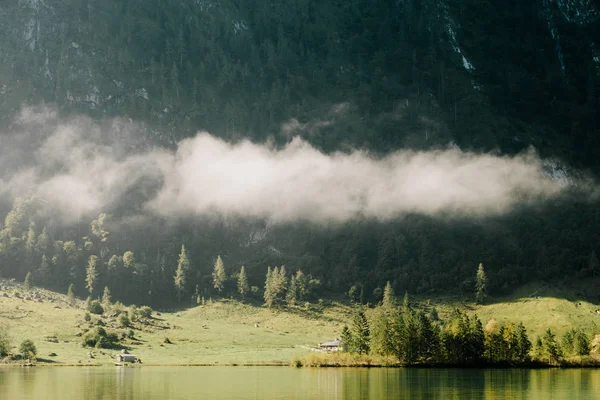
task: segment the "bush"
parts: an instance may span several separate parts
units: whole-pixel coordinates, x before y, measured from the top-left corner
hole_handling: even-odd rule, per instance
[[[37,349],[33,341],[29,339],[25,339],[21,344],[19,348],[19,351],[23,358],[27,359],[28,358],[34,358],[37,354]]]
[[[0,357],[3,357],[7,355],[11,347],[7,329],[6,329],[4,325],[0,324]]]
[[[125,306],[120,302],[118,301],[113,304],[112,309],[115,315],[117,316],[125,312]]]
[[[119,340],[117,333],[110,331],[106,331],[103,327],[97,326],[85,333],[82,337],[82,345],[85,347],[90,347],[111,348],[115,346]]]
[[[86,312],[84,315],[84,320],[87,322],[91,321],[91,316],[89,312]]]
[[[122,314],[119,316],[118,323],[119,321],[119,326],[123,328],[129,327],[131,324],[131,322],[129,318],[126,314]]]
[[[104,310],[101,304],[98,300],[92,300],[94,301],[89,301],[87,304],[87,310],[91,313],[100,315],[103,314]]]
[[[139,313],[138,313],[139,311],[135,305],[132,305],[129,309],[127,313],[128,317],[129,317],[130,321],[135,322],[138,320]]]
[[[150,318],[152,314],[153,311],[151,307],[147,306],[142,306],[138,311],[138,313],[141,317],[146,318]]]

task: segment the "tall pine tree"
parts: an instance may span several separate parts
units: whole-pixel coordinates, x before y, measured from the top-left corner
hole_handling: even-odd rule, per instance
[[[483,264],[480,263],[477,270],[476,279],[476,302],[480,304],[484,301],[487,296],[487,278],[484,269]]]
[[[220,294],[223,291],[226,279],[227,279],[224,265],[221,256],[219,255],[214,265],[213,274],[212,273],[213,279],[213,286]]]
[[[238,292],[242,297],[246,296],[249,290],[249,286],[244,266],[242,266],[240,270],[240,272],[238,276],[237,286]]]
[[[86,288],[90,294],[93,292],[98,276],[97,267],[98,257],[92,254],[89,259],[88,264],[86,270]]]

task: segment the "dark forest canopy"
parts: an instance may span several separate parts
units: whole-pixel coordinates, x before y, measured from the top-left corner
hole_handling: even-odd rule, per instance
[[[258,141],[279,133],[286,122],[289,132],[306,135],[316,147],[331,151],[347,145],[385,152],[402,147],[429,148],[453,142],[465,149],[518,151],[533,145],[545,155],[557,155],[580,165],[596,167],[595,152],[599,145],[598,116],[600,89],[600,12],[594,3],[561,0],[519,1],[440,0],[376,1],[239,1],[55,0],[22,2],[11,0],[3,7],[0,22],[7,30],[0,54],[0,111],[5,120],[24,103],[54,102],[68,112],[86,113],[98,117],[125,115],[166,129],[170,133],[149,132],[166,140],[179,139],[202,129],[226,138],[250,137]]]
[[[569,165],[598,171],[600,87],[600,14],[593,3],[573,14],[565,1],[458,1],[452,0],[362,1],[180,1],[52,0],[23,2],[10,0],[0,12],[0,24],[10,33],[0,39],[0,116],[3,126],[11,125],[22,106],[53,102],[62,116],[85,114],[104,122],[117,115],[144,123],[141,138],[122,147],[123,152],[160,143],[170,147],[201,129],[234,143],[244,138],[281,145],[297,134],[327,155],[338,150],[359,149],[385,155],[402,148],[423,150],[449,147],[514,154],[534,145],[542,157],[557,157]],[[485,264],[490,294],[501,293],[527,281],[596,276],[598,267],[600,209],[597,201],[573,193],[516,208],[500,215],[451,217],[408,212],[383,222],[361,216],[338,223],[287,222],[273,225],[261,219],[234,218],[229,215],[160,217],[145,213],[140,204],[159,183],[146,181],[143,189],[125,193],[124,200],[66,222],[44,207],[44,198],[2,196],[0,214],[5,217],[0,236],[0,274],[23,279],[31,271],[34,282],[66,292],[71,282],[79,295],[99,296],[106,285],[118,300],[156,305],[184,294],[186,300],[199,293],[218,296],[236,293],[237,275],[244,264],[249,287],[264,288],[267,268],[285,265],[289,276],[301,270],[319,283],[317,294],[363,292],[365,301],[376,301],[386,280],[400,293],[426,294],[460,290],[472,294],[477,265]],[[178,292],[174,284],[183,245],[190,262]],[[219,254],[228,276],[217,291],[211,273]],[[100,132],[105,142],[119,142],[119,128]],[[20,158],[17,145],[0,164]],[[19,170],[17,161],[2,172]],[[95,272],[91,291],[88,271]],[[36,132],[23,132],[28,139]]]
[[[238,275],[243,264],[249,286],[258,288],[249,295],[261,300],[268,267],[286,266],[288,279],[300,269],[311,279],[318,280],[313,299],[326,294],[362,293],[363,301],[379,301],[384,283],[389,280],[396,291],[427,295],[459,290],[471,297],[475,289],[475,276],[479,262],[485,263],[489,292],[495,296],[532,280],[593,277],[598,274],[598,233],[594,228],[600,221],[599,206],[568,201],[526,208],[504,216],[476,219],[449,219],[411,215],[383,223],[365,219],[327,226],[304,223],[268,225],[263,222],[221,217],[210,217],[172,221],[150,216],[120,219],[106,214],[66,227],[49,217],[37,212],[35,199],[20,199],[7,215],[0,236],[0,270],[3,275],[22,279],[31,271],[35,283],[65,292],[70,283],[74,283],[77,294],[100,297],[106,285],[115,298],[123,301],[156,306],[177,301],[178,294],[186,301],[196,301],[198,295],[215,297],[237,295]],[[174,281],[182,256],[182,244],[185,251],[184,280],[179,294]],[[214,265],[220,254],[225,271],[218,289],[214,282]],[[96,274],[92,290],[86,287],[91,263]]]

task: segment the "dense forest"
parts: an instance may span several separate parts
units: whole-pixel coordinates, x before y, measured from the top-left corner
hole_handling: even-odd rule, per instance
[[[492,318],[484,326],[475,314],[470,317],[459,310],[454,310],[447,320],[441,321],[434,307],[427,310],[415,309],[406,294],[400,307],[396,306],[393,291],[388,283],[385,288],[382,302],[370,312],[369,318],[363,310],[357,311],[350,327],[345,326],[341,334],[340,343],[342,350],[347,353],[366,354],[387,357],[403,365],[470,365],[474,366],[489,365],[512,366],[537,365],[566,365],[570,362],[584,364],[583,357],[589,356],[593,346],[597,348],[597,337],[592,342],[584,331],[571,328],[560,338],[555,335],[550,328],[533,342],[529,339],[526,327],[521,323],[516,324],[509,322],[502,325]],[[319,365],[328,362],[332,365],[344,359],[334,354],[330,358],[307,357],[304,363]]]
[[[265,228],[264,223],[229,219],[222,217],[173,222],[151,217],[141,220],[114,221],[109,214],[101,214],[95,219],[65,228],[51,218],[36,211],[36,199],[20,199],[7,216],[0,237],[0,262],[2,275],[22,279],[31,271],[35,282],[64,292],[72,282],[78,295],[99,297],[104,286],[108,286],[116,299],[155,306],[178,299],[174,281],[184,246],[187,259],[182,287],[186,299],[196,300],[198,294],[215,297],[237,293],[237,278],[243,264],[249,284],[261,290],[253,295],[261,300],[268,267],[286,266],[288,277],[300,270],[319,282],[315,296],[322,296],[326,293],[348,293],[352,287],[363,294],[364,301],[379,301],[385,281],[391,281],[396,291],[427,295],[458,290],[472,296],[477,265],[481,262],[485,264],[489,279],[489,289],[492,294],[506,293],[521,284],[535,280],[591,278],[597,275],[600,267],[596,251],[599,240],[595,227],[600,221],[600,210],[592,205],[567,201],[515,211],[513,215],[476,220],[442,219],[415,215],[384,223],[367,220],[359,220],[329,227],[315,226],[309,223],[283,224]],[[222,255],[224,276],[222,288],[214,288],[213,271],[218,255]],[[94,268],[93,291],[86,289],[89,268]],[[253,243],[253,234],[266,237]],[[587,293],[594,300],[595,293]]]
[[[14,116],[23,105],[54,104],[62,115],[85,114],[100,120],[125,116],[143,124],[143,141],[129,146],[171,145],[201,129],[233,142],[243,138],[284,144],[298,134],[323,152],[360,148],[382,155],[404,147],[422,151],[453,145],[464,149],[512,154],[534,146],[542,157],[554,157],[577,168],[596,173],[600,133],[600,11],[592,2],[560,0],[529,1],[421,0],[393,1],[219,1],[13,0],[0,10],[0,23],[10,35],[3,36],[0,54],[0,118],[3,134],[12,130]],[[316,282],[314,298],[362,290],[364,301],[378,301],[387,280],[398,293],[430,294],[458,290],[471,294],[478,263],[486,265],[490,292],[497,295],[534,280],[595,277],[598,273],[600,209],[596,200],[580,196],[576,188],[557,198],[519,207],[502,216],[424,216],[413,212],[385,222],[360,217],[343,223],[278,223],[219,215],[191,218],[165,218],[139,213],[139,190],[118,203],[66,223],[45,207],[44,199],[27,195],[1,197],[0,274],[22,280],[31,271],[35,283],[63,291],[72,283],[78,295],[99,297],[105,285],[119,300],[155,306],[202,296],[234,295],[241,266],[262,300],[267,270],[284,265],[290,277],[300,270]],[[219,255],[226,275],[223,286],[215,289],[212,272]],[[188,260],[179,290],[175,283],[183,246]],[[18,159],[0,177],[18,170]]]

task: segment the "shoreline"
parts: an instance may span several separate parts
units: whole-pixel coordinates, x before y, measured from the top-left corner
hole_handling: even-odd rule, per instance
[[[424,364],[412,365],[390,364],[368,364],[344,365],[332,363],[333,364],[309,365],[295,365],[289,362],[264,362],[239,363],[233,362],[227,363],[215,362],[211,363],[207,362],[189,363],[152,363],[142,364],[136,363],[119,366],[108,363],[46,363],[45,362],[28,364],[16,363],[0,363],[0,368],[23,368],[40,367],[44,368],[61,367],[104,367],[127,368],[158,367],[285,367],[301,369],[336,368],[362,368],[369,369],[373,368],[410,369],[492,369],[496,370],[505,369],[525,369],[529,370],[548,369],[600,369],[600,364],[595,365],[591,364],[577,365],[570,363],[559,365],[532,363],[524,365],[475,364],[467,365],[437,364]]]

